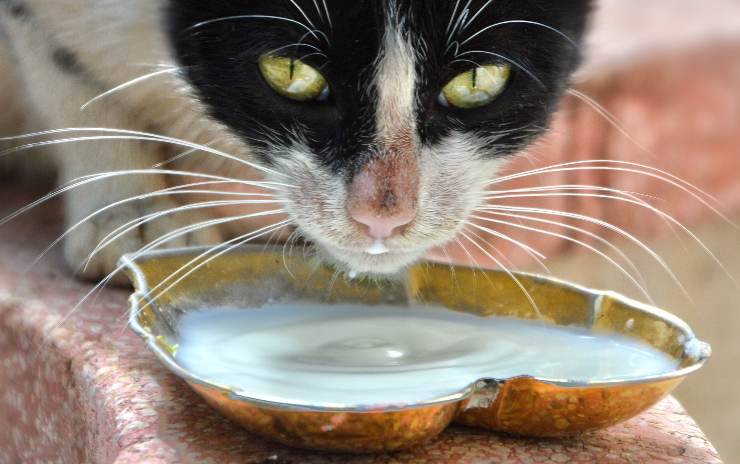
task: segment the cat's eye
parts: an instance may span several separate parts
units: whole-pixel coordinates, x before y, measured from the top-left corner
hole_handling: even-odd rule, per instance
[[[283,57],[266,55],[259,58],[259,68],[265,80],[274,91],[283,96],[290,99],[303,102],[310,101],[322,101],[329,97],[329,88],[326,80],[320,72],[311,66],[299,60]]]
[[[454,78],[444,87],[439,95],[439,103],[446,107],[453,107],[463,109],[470,109],[483,107],[493,102],[504,90],[511,74],[511,67],[503,63],[502,65],[486,65],[475,68],[461,74]]]

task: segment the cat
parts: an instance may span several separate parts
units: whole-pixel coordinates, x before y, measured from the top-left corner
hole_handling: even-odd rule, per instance
[[[94,280],[114,270],[120,254],[135,251],[170,233],[169,246],[241,243],[280,231],[283,239],[300,236],[315,245],[322,257],[346,272],[390,275],[419,260],[432,249],[453,240],[472,211],[483,203],[486,187],[504,163],[542,135],[581,58],[580,49],[591,6],[589,0],[371,0],[350,2],[338,0],[0,0],[0,27],[14,58],[3,66],[21,77],[25,106],[48,129],[69,129],[45,136],[58,142],[51,145],[60,185],[74,185],[64,194],[68,233],[64,247],[68,264],[76,266],[96,250],[95,258],[79,273]],[[239,205],[240,214],[209,222],[210,206]],[[194,190],[210,200],[179,209],[178,200]],[[97,251],[95,245],[129,226],[134,230]],[[203,193],[208,188],[229,193]]]

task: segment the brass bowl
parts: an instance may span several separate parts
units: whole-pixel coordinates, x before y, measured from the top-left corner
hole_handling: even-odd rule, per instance
[[[545,321],[556,325],[584,327],[601,333],[616,333],[640,339],[680,362],[674,372],[647,378],[593,383],[526,377],[475,380],[463,391],[452,391],[443,397],[408,407],[359,408],[350,406],[275,402],[268,398],[255,398],[242,391],[215,384],[186,371],[177,361],[178,321],[186,311],[227,306],[259,307],[268,302],[292,302],[394,304],[401,307],[413,304],[429,304],[483,316],[500,316],[527,319],[539,318],[526,296],[510,275],[499,271],[483,271],[465,267],[423,263],[409,270],[402,278],[381,283],[364,279],[350,280],[337,276],[334,270],[315,261],[284,254],[282,248],[252,246],[235,249],[202,267],[165,292],[167,285],[158,286],[182,266],[188,266],[203,250],[186,249],[152,253],[135,260],[127,256],[121,259],[136,287],[131,299],[130,327],[141,336],[166,366],[183,379],[212,406],[252,432],[288,445],[310,449],[349,452],[382,452],[406,448],[433,439],[452,422],[494,431],[534,437],[561,437],[609,427],[634,416],[656,404],[691,373],[699,369],[710,356],[710,346],[698,340],[684,322],[669,313],[610,292],[595,291],[542,276],[517,274],[517,279],[529,291]]]

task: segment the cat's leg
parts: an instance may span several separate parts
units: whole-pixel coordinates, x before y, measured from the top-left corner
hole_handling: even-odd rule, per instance
[[[104,172],[124,172],[128,170],[150,169],[161,160],[155,144],[135,141],[108,141],[92,142],[87,141],[58,146],[60,177],[62,183],[72,182],[82,176]],[[111,204],[167,188],[164,176],[157,174],[131,174],[93,182],[86,186],[70,190],[64,198],[66,227],[74,227],[82,220]],[[93,248],[112,232],[122,226],[150,214],[174,209],[179,206],[171,197],[159,196],[124,203],[99,214],[81,224],[65,241],[65,256],[69,265],[75,269],[87,259]],[[86,278],[97,279],[114,270],[118,260],[122,254],[136,251],[152,241],[176,230],[207,220],[206,216],[193,211],[165,215],[159,219],[144,223],[103,249],[91,263],[80,272]],[[164,244],[168,247],[213,244],[221,240],[215,228],[206,228],[193,233],[184,234]],[[119,115],[110,114],[90,120],[79,121],[74,118],[59,119],[55,127],[75,127],[88,126],[111,127],[132,127]]]
[[[25,18],[11,25],[10,29],[19,66],[26,80],[29,100],[50,128],[102,127],[119,129],[140,130],[147,127],[146,121],[138,121],[124,109],[103,105],[80,111],[82,105],[108,88],[80,63],[74,51],[59,47],[43,33],[35,30],[30,23],[32,19]],[[106,172],[125,172],[131,170],[150,169],[162,160],[162,146],[157,143],[123,139],[111,140],[89,140],[55,144],[54,148],[60,183],[64,184],[88,175]],[[87,217],[113,203],[168,188],[166,178],[159,174],[135,174],[109,178],[71,189],[65,195],[66,228],[71,228]],[[65,243],[65,256],[69,265],[75,270],[87,260],[92,250],[109,234],[121,226],[151,213],[175,208],[178,204],[169,197],[159,196],[125,203],[96,215],[77,226],[69,235]],[[185,212],[172,215],[139,226],[104,249],[79,273],[86,278],[97,279],[106,275],[116,268],[117,261],[122,254],[139,250],[148,243],[172,231],[207,219],[202,213]],[[211,244],[220,240],[218,231],[210,228],[187,234],[165,244],[171,247],[177,246]],[[56,138],[92,137],[94,133],[59,133]],[[123,282],[123,275],[115,280]],[[100,134],[109,137],[117,134]]]

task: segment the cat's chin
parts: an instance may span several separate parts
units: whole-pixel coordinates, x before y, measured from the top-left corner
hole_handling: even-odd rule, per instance
[[[401,272],[421,259],[425,254],[426,250],[421,249],[417,251],[389,251],[385,253],[376,255],[368,253],[364,251],[350,251],[330,246],[323,245],[319,247],[323,252],[324,257],[336,267],[341,270],[352,276],[356,275],[360,276],[364,275],[375,276],[391,276]]]

